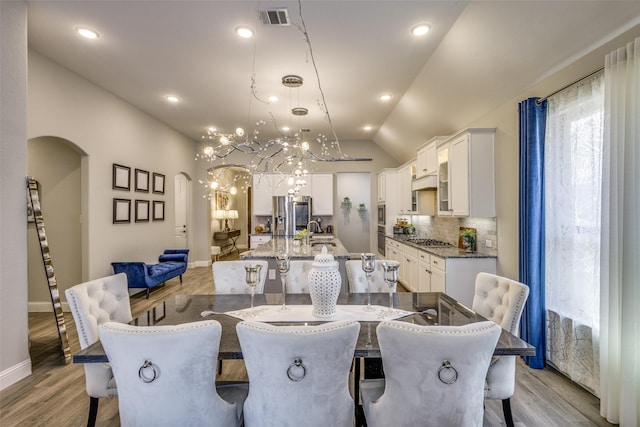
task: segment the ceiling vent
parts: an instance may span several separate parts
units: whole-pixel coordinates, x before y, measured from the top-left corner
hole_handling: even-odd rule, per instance
[[[279,8],[277,9],[267,9],[258,11],[259,17],[263,25],[291,26],[288,15],[288,10],[285,8]]]

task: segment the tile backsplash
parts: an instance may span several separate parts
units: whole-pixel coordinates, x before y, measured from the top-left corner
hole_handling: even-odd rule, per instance
[[[459,230],[461,226],[477,228],[477,251],[493,255],[497,255],[497,223],[495,218],[457,218],[438,216],[422,216],[414,215],[412,216],[406,216],[409,222],[414,224],[416,228],[416,232],[419,237],[430,238],[445,241],[457,246],[458,244]],[[488,240],[490,243],[490,248],[487,244]]]

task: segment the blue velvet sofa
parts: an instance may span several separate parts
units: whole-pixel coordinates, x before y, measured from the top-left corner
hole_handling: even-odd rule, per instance
[[[166,249],[163,254],[159,256],[159,262],[155,264],[147,264],[143,262],[111,262],[114,273],[126,273],[129,288],[146,288],[146,298],[148,298],[151,288],[163,283],[168,280],[178,276],[182,284],[182,274],[186,271],[188,262],[188,249]]]

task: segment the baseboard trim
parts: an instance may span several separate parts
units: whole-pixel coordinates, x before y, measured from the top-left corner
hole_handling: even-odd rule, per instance
[[[193,268],[198,267],[206,267],[210,265],[211,265],[211,260],[206,260],[208,261],[197,261],[193,263]]]
[[[28,312],[32,313],[37,312],[53,312],[53,308],[51,302],[50,301],[46,302],[28,302]],[[70,312],[69,306],[67,302],[61,302],[61,305],[63,312]]]
[[[31,360],[27,359],[11,367],[0,372],[0,390],[3,390],[7,387],[29,376],[32,373]]]

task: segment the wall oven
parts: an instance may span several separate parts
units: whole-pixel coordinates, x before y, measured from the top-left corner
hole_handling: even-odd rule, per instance
[[[386,225],[386,212],[385,205],[378,205],[378,225]]]
[[[385,226],[383,225],[379,225],[377,229],[377,243],[378,251],[381,255],[385,256]]]

